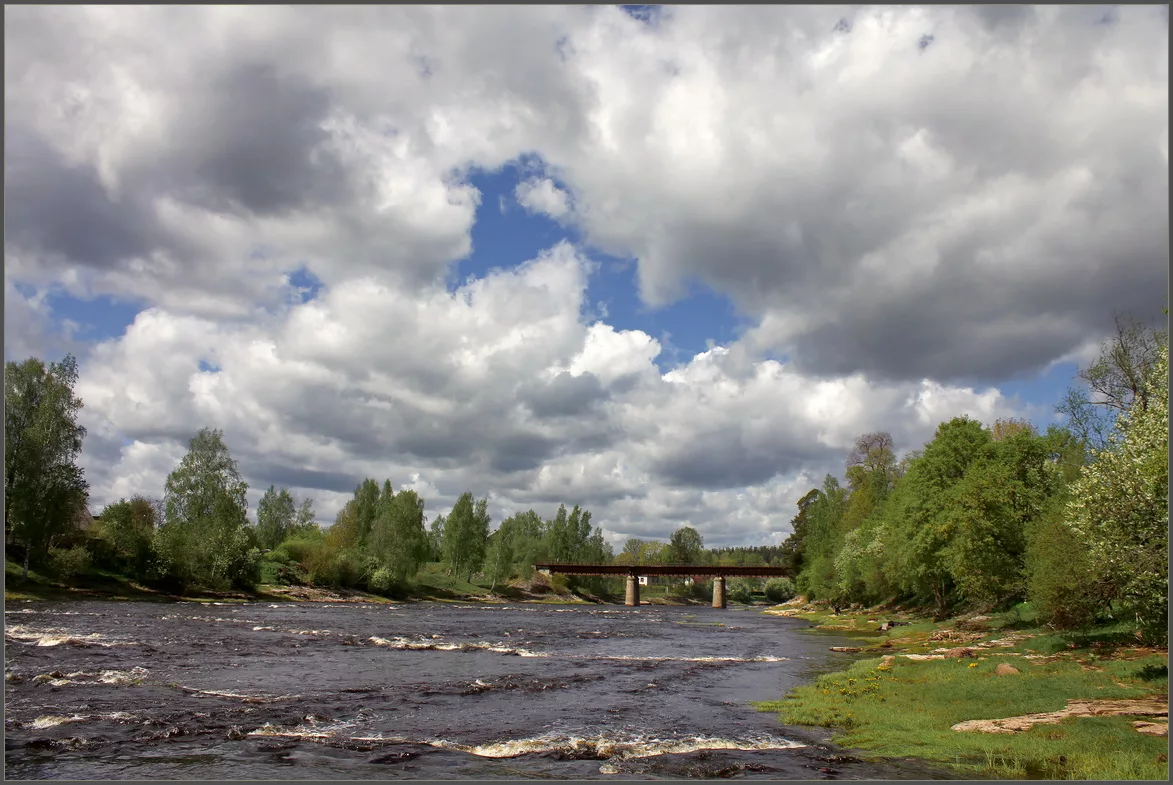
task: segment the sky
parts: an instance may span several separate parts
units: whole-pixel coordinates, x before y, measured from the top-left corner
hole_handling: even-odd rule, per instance
[[[799,498],[829,473],[841,476],[854,438],[868,431],[889,430],[900,453],[922,446],[948,418],[1027,417],[1044,429],[1079,367],[1095,357],[1117,311],[1159,320],[1168,292],[1168,6],[690,7],[23,6],[5,7],[5,359],[78,357],[92,509],[137,493],[158,497],[198,428],[219,428],[250,487],[250,510],[271,483],[313,498],[320,522],[329,523],[364,476],[420,492],[431,520],[467,491],[488,499],[494,522],[529,508],[551,517],[560,503],[584,505],[616,547],[629,537],[660,538],[690,524],[713,546],[776,544],[786,537]]]

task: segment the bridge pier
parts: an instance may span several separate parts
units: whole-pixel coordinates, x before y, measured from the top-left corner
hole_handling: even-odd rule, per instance
[[[640,602],[639,589],[639,580],[637,575],[633,574],[629,574],[627,578],[625,606],[639,606]]]
[[[713,595],[712,608],[726,609],[726,580],[724,576],[716,576],[713,582]]]

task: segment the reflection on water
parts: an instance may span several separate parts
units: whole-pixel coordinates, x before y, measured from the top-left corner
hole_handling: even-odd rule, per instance
[[[5,612],[6,777],[61,779],[343,779],[756,777],[761,778],[927,778],[941,774],[906,763],[869,764],[834,752],[752,708],[751,702],[781,696],[826,660],[827,637],[802,632],[803,622],[740,610],[563,606],[409,604],[394,606],[321,604],[167,605],[87,601],[66,603],[24,603]]]

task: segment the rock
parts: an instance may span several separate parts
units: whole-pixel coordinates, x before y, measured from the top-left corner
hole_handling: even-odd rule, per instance
[[[844,653],[857,653],[861,651],[861,648],[857,647],[830,647],[830,651]]]
[[[885,622],[881,625],[880,630],[885,632],[891,629],[891,623],[889,622]]]
[[[959,658],[974,657],[975,653],[972,648],[964,647],[960,647],[947,650],[943,653],[946,658],[951,658],[955,659]]]
[[[227,732],[227,738],[230,740],[243,740],[246,736],[239,726],[234,726]]]
[[[1168,723],[1158,723],[1142,721],[1134,721],[1133,726],[1138,732],[1143,734],[1164,737],[1168,736]]]
[[[1021,671],[1015,667],[1007,663],[999,663],[993,672],[998,676],[1017,675],[1021,673]]]
[[[1010,734],[1025,730],[1037,724],[1056,724],[1069,717],[1113,716],[1117,715],[1168,716],[1168,700],[1143,699],[1141,700],[1070,700],[1067,706],[1059,711],[1024,715],[1010,718],[966,721],[953,725],[951,729],[956,732],[977,732]]]

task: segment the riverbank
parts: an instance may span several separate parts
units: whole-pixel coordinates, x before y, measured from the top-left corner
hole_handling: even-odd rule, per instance
[[[1015,779],[1168,779],[1168,651],[1139,646],[1126,625],[1105,626],[1081,633],[1056,633],[1039,626],[1027,604],[1006,613],[958,617],[939,623],[910,612],[872,610],[838,613],[795,603],[764,612],[804,619],[821,629],[854,639],[858,645],[834,648],[846,659],[842,670],[820,676],[779,700],[758,704],[759,709],[776,713],[784,724],[832,729],[832,742],[857,754],[888,758],[918,758],[970,776]]]
[[[5,601],[90,599],[159,602],[301,602],[382,604],[408,602],[498,603],[513,602],[554,604],[590,604],[611,602],[616,598],[602,598],[539,582],[519,582],[506,586],[485,587],[434,571],[421,572],[402,593],[389,597],[354,589],[337,589],[325,587],[264,584],[251,591],[192,591],[181,594],[174,594],[143,585],[118,574],[93,570],[73,580],[70,585],[32,570],[24,580],[20,565],[6,560],[5,581]],[[654,597],[641,604],[649,605],[704,605],[699,601],[686,598]]]

